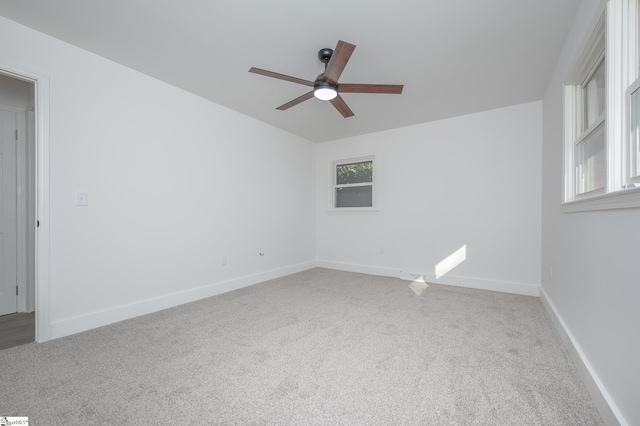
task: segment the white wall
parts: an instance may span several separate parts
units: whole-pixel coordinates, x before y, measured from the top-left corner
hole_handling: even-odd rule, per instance
[[[429,281],[526,294],[537,295],[540,281],[540,205],[542,102],[525,104],[388,131],[319,144],[316,149],[317,257],[323,266],[395,276],[402,270],[426,273]],[[375,215],[339,215],[327,213],[330,197],[330,161],[369,155],[375,155],[376,193],[380,212]],[[439,280],[434,276],[437,264],[466,244],[466,260]]]
[[[640,393],[640,333],[638,329],[640,322],[640,270],[637,265],[640,254],[640,211],[636,209],[573,213],[562,213],[560,209],[562,194],[562,83],[581,49],[581,45],[598,16],[597,11],[602,2],[597,0],[584,0],[581,5],[545,95],[544,106],[542,205],[542,282],[543,296],[554,306],[555,312],[582,357],[585,368],[590,369],[619,421],[640,425],[640,407],[638,400]]]
[[[0,66],[49,77],[50,231],[50,314],[54,338],[310,267],[314,259],[314,194],[313,145],[309,142],[0,17],[0,39],[15,41],[0,45]],[[89,206],[75,207],[75,191],[88,191]],[[227,256],[228,265],[221,266],[221,256]]]

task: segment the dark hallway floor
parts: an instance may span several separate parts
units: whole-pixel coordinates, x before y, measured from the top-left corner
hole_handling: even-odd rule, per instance
[[[0,350],[9,348],[15,346],[21,345],[35,341],[35,312],[30,313],[17,313],[0,316]]]

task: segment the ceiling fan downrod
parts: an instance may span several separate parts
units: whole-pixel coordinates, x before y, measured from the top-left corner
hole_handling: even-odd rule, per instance
[[[330,60],[333,53],[333,49],[327,48],[322,48],[318,53],[318,57],[320,61],[324,63],[325,67],[325,72],[329,61]]]

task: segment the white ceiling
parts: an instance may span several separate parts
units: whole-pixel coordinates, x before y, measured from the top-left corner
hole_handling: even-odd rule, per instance
[[[76,0],[0,0],[0,14],[8,18],[199,95],[232,109],[315,142],[327,141],[542,99],[547,83],[580,0],[462,0],[448,1],[406,0],[325,0],[321,2],[298,0],[120,0],[98,1]],[[276,107],[308,91],[309,87],[248,73],[252,66],[313,81],[324,69],[317,57],[318,50],[324,47],[334,48],[339,39],[358,45],[340,79],[342,83],[405,84],[402,95],[346,94],[342,95],[356,116],[345,119],[327,102],[312,99],[286,111],[277,111]]]

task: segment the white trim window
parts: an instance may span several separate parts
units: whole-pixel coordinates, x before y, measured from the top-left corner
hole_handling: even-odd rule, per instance
[[[640,74],[638,27],[638,13],[640,0],[610,0],[585,45],[564,87],[564,198],[563,208],[564,212],[616,208],[640,207],[640,182],[640,152],[638,147],[640,138],[640,91],[631,90]]]
[[[605,65],[604,50],[598,54],[594,65],[580,87],[580,92],[577,97],[578,101],[577,108],[579,115],[575,121],[578,125],[573,149],[574,157],[574,192],[576,197],[585,195],[603,193],[606,185],[606,131],[605,124],[606,118]]]
[[[355,159],[341,160],[332,162],[332,209],[372,209],[374,206],[374,157],[364,157]]]

